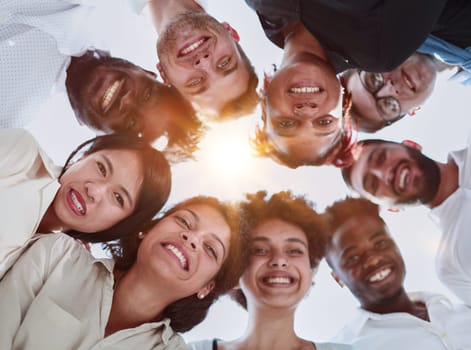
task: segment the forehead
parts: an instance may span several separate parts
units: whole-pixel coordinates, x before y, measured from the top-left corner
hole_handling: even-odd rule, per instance
[[[263,238],[264,240],[272,242],[283,242],[293,240],[301,241],[307,245],[307,239],[305,234],[303,230],[298,226],[294,224],[278,218],[271,218],[263,220],[259,223],[252,229],[250,233],[251,239]]]
[[[335,232],[332,238],[332,248],[336,253],[340,253],[347,248],[351,246],[361,245],[362,244],[370,241],[376,237],[381,236],[388,236],[387,229],[383,221],[379,217],[368,215],[360,215],[351,218],[344,222]]]

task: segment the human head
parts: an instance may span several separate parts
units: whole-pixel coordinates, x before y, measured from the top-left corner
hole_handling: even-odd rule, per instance
[[[171,183],[171,175],[169,165],[162,153],[154,149],[146,142],[143,139],[124,134],[111,134],[97,137],[87,141],[80,145],[69,157],[66,162],[59,180],[71,169],[82,160],[91,155],[99,151],[106,150],[129,150],[134,151],[138,154],[142,168],[142,182],[134,208],[134,211],[126,218],[105,230],[91,234],[72,230],[67,232],[69,235],[87,242],[102,242],[112,240],[127,235],[133,234],[141,229],[143,224],[155,215],[163,206],[166,202],[170,193]]]
[[[112,57],[106,52],[97,50],[92,50],[79,57],[73,57],[67,71],[67,77],[66,84],[69,100],[79,122],[84,124],[93,129],[107,134],[112,133],[127,133],[144,137],[147,141],[153,141],[163,135],[168,137],[168,147],[177,155],[176,159],[189,159],[196,148],[204,129],[202,125],[190,103],[185,100],[175,88],[169,87],[157,81],[155,73],[146,70],[130,62],[120,58]]]
[[[221,214],[230,229],[230,240],[227,249],[227,255],[219,271],[213,279],[214,283],[214,288],[202,299],[197,298],[196,292],[186,297],[176,301],[166,307],[164,311],[164,317],[171,318],[171,326],[175,331],[182,332],[189,330],[204,319],[211,304],[222,294],[237,284],[242,271],[241,262],[242,253],[245,249],[245,233],[240,231],[240,219],[238,210],[232,205],[222,202],[215,198],[211,197],[197,196],[184,201],[167,210],[162,217],[147,224],[148,229],[144,231],[151,231],[159,222],[177,212],[190,206],[201,205],[209,207],[214,209]],[[137,234],[121,238],[119,242],[113,243],[108,243],[107,246],[115,260],[117,269],[127,270],[134,264],[137,258],[138,250],[142,240],[141,240]]]
[[[256,230],[262,225],[274,219],[279,220],[297,229],[300,229],[305,236],[308,246],[309,263],[312,270],[316,269],[320,261],[324,255],[325,244],[323,232],[324,228],[324,223],[320,215],[317,214],[313,208],[313,204],[307,200],[302,196],[296,196],[288,191],[278,192],[269,197],[265,191],[260,191],[256,193],[246,195],[247,200],[240,204],[243,221],[246,226],[245,231],[247,231],[250,242]],[[247,300],[242,290],[237,289],[230,292],[231,297],[243,307],[247,309]],[[250,258],[247,260],[250,265]]]
[[[380,216],[378,206],[363,198],[348,198],[336,202],[326,209],[325,217],[328,225],[327,238],[326,261],[332,269],[333,275],[338,282],[346,285],[360,302],[363,308],[372,311],[386,311],[389,304],[400,294],[404,293],[403,283],[405,276],[405,265],[399,250],[389,233],[386,225]]]
[[[349,167],[342,169],[343,178],[347,185],[362,196],[376,203],[392,207],[399,205],[429,204],[434,198],[437,193],[440,182],[440,171],[436,162],[422,154],[419,150],[408,145],[384,140],[373,139],[358,142],[353,153],[353,163]]]
[[[255,151],[257,156],[270,157],[275,161],[291,168],[295,168],[305,165],[318,165],[333,164],[339,166],[341,160],[346,154],[352,139],[349,111],[350,98],[348,94],[342,95],[339,82],[330,66],[319,58],[300,59],[297,63],[288,65],[275,72],[274,77],[265,79],[265,89],[263,93],[261,122],[256,128],[255,133],[251,140],[251,144]],[[305,72],[310,72],[312,76],[309,82]]]
[[[432,93],[436,79],[437,69],[434,57],[427,55],[414,53],[398,67],[392,71],[384,73],[372,73],[355,70],[350,70],[343,73],[347,89],[352,95],[352,104],[351,113],[360,130],[364,132],[374,132],[399,120],[407,114],[412,115],[427,99]]]
[[[157,51],[160,61],[157,66],[164,81],[174,86],[199,112],[216,120],[245,115],[252,112],[258,101],[256,90],[258,80],[253,67],[242,49],[238,44],[239,38],[237,32],[227,23],[221,23],[204,12],[189,12],[177,16],[164,28],[158,39],[157,46]]]

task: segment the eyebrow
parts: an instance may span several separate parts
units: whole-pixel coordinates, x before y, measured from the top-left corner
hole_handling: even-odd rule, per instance
[[[211,236],[217,241],[218,241],[222,248],[223,252],[223,260],[226,255],[226,251],[225,246],[221,239],[214,233],[210,233]],[[182,208],[182,210],[189,212],[193,217],[198,224],[200,222],[200,218],[199,217],[193,210],[185,208]]]
[[[114,171],[113,165],[110,159],[106,155],[102,154],[101,155],[101,156],[107,165],[110,175],[113,175]],[[130,194],[124,186],[120,185],[119,186],[119,187],[123,192],[128,199],[129,202],[131,207],[133,206],[133,202],[132,198]]]
[[[308,246],[305,242],[298,238],[296,238],[292,237],[294,238],[289,238],[285,239],[285,242],[294,243],[298,243],[308,248]],[[271,240],[267,237],[263,236],[259,236],[252,239],[252,242],[267,242]]]

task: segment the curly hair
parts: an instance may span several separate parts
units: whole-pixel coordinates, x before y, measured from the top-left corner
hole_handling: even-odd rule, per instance
[[[253,194],[246,194],[246,201],[240,203],[242,221],[249,233],[260,223],[270,219],[279,219],[299,227],[304,233],[308,241],[309,257],[311,269],[317,267],[320,261],[324,257],[325,251],[325,237],[323,232],[325,228],[323,217],[313,209],[314,205],[303,196],[296,196],[288,191],[277,192],[267,199],[267,191],[260,191]],[[241,289],[229,291],[230,297],[246,309],[247,305],[246,299]],[[244,260],[248,261],[247,255]]]
[[[141,230],[145,222],[149,220],[161,210],[169,197],[171,185],[171,173],[169,164],[163,154],[153,148],[146,142],[140,138],[134,136],[123,134],[110,134],[96,137],[79,145],[75,151],[71,153],[69,157],[66,161],[59,179],[66,172],[69,167],[73,167],[73,163],[91,154],[101,150],[130,150],[135,151],[140,159],[142,166],[143,180],[139,191],[134,210],[130,215],[111,227],[102,231],[94,233],[88,233],[72,230],[66,232],[68,235],[86,242],[103,242],[116,239],[126,235],[130,235]]]
[[[353,218],[366,215],[377,218],[383,222],[385,221],[379,216],[379,206],[364,198],[360,198],[346,197],[346,198],[335,202],[330,206],[326,208],[324,214],[326,226],[325,235],[325,239],[327,243],[327,251],[329,248],[333,237],[336,231],[349,220]],[[327,262],[329,262],[327,258]]]
[[[241,263],[243,254],[247,247],[246,233],[241,231],[240,218],[239,212],[236,206],[224,203],[215,198],[211,197],[198,196],[191,198],[176,205],[170,209],[160,218],[152,221],[147,224],[147,231],[151,229],[163,219],[176,211],[191,205],[201,204],[210,206],[222,214],[230,228],[231,233],[228,254],[220,269],[214,278],[215,286],[213,290],[202,299],[197,298],[196,293],[176,301],[167,306],[163,312],[164,317],[168,317],[171,321],[171,325],[174,330],[178,332],[184,332],[189,330],[199,323],[205,318],[209,308],[218,297],[225,293],[236,285],[243,271],[243,267]],[[130,268],[136,260],[141,240],[136,233],[135,235],[124,237],[118,241],[105,244],[105,248],[110,252],[116,263],[116,268],[122,270],[126,270]]]

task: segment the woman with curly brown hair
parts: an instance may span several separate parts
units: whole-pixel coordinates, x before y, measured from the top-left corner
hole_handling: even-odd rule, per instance
[[[0,348],[47,349],[135,348],[144,349],[185,349],[184,340],[174,332],[189,330],[204,318],[208,308],[218,296],[236,284],[242,270],[237,268],[242,249],[238,223],[238,212],[214,198],[195,197],[176,206],[150,225],[150,229],[142,233],[126,237],[108,246],[115,260],[94,258],[75,240],[66,235],[49,233],[32,244],[0,282],[0,312],[3,320],[0,326]]]
[[[297,197],[288,192],[281,192],[267,198],[265,191],[247,196],[248,200],[241,204],[242,212],[248,225],[250,244],[248,263],[239,282],[240,289],[234,290],[230,295],[248,311],[248,322],[245,333],[239,338],[233,341],[207,340],[190,344],[193,350],[243,350],[247,349],[268,350],[305,349],[314,350],[341,349],[332,344],[317,344],[299,337],[294,330],[294,315],[298,305],[311,287],[314,274],[320,261],[324,254],[323,219],[312,209],[312,205],[302,197]]]

